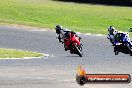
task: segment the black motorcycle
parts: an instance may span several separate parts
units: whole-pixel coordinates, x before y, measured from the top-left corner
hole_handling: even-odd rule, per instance
[[[131,48],[129,44],[125,44],[118,42],[114,44],[114,51],[115,55],[118,55],[120,51],[121,52],[125,54],[130,54],[130,56],[132,56],[132,52]]]

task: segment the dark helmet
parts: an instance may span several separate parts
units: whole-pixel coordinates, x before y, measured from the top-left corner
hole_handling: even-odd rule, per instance
[[[58,25],[56,25],[55,29],[57,34],[60,34],[60,30],[62,30],[62,26]]]
[[[108,29],[108,31],[111,35],[115,30],[115,28],[113,26],[109,26]]]

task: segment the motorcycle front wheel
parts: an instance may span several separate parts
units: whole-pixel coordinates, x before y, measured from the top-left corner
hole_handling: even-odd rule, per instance
[[[120,54],[119,53],[118,47],[114,47],[115,56],[116,55]]]
[[[77,53],[80,57],[82,57],[82,53],[78,47],[79,46],[75,45],[75,49]]]

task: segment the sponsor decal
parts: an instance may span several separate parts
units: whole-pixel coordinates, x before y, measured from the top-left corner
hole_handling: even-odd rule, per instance
[[[76,80],[79,85],[83,85],[87,83],[130,83],[131,81],[131,76],[128,74],[86,74],[86,71],[81,67],[83,66],[79,66],[78,68],[78,72],[76,76]]]

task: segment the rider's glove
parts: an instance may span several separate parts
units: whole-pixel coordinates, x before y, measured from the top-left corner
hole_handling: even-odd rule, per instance
[[[110,35],[108,33],[107,38],[108,39],[110,39]]]

